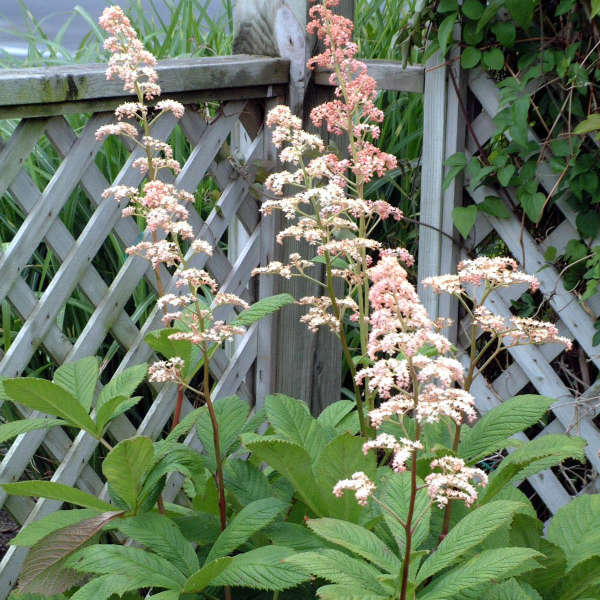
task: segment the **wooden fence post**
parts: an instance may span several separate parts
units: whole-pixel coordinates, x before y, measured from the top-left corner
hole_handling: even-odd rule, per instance
[[[257,393],[271,391],[283,393],[303,399],[314,413],[340,397],[341,377],[341,351],[337,339],[327,330],[312,334],[299,319],[306,309],[295,306],[287,306],[273,320],[276,329],[272,337],[273,343],[270,348],[259,349],[259,355],[272,361],[269,378],[273,381],[272,387],[263,379],[257,381]],[[310,57],[314,39],[306,35],[305,29],[310,2],[306,0],[283,0],[276,2],[265,0],[238,0],[234,10],[234,51],[252,54],[276,53],[290,60],[290,83],[287,102],[295,113],[304,116],[305,126],[310,129],[308,117],[311,108],[329,98],[332,90],[308,83],[306,60]],[[322,294],[318,286],[307,281],[295,279],[290,281],[277,281],[270,287],[261,281],[261,293],[288,292],[296,298]],[[290,253],[298,252],[306,257],[312,250],[308,245],[294,240],[286,240],[283,245],[275,249],[277,259],[285,261]],[[353,0],[344,0],[340,8],[346,16],[352,16]],[[275,222],[272,228],[274,235],[279,225]],[[264,246],[265,256],[273,254]],[[268,345],[267,335],[263,343]]]
[[[454,232],[452,213],[455,207],[462,204],[462,178],[460,174],[444,191],[443,186],[444,175],[448,171],[443,165],[449,157],[463,149],[465,142],[465,121],[462,114],[461,105],[465,96],[465,84],[458,58],[459,50],[454,48],[449,57],[448,63],[437,53],[428,61],[425,72],[423,141],[419,239],[418,254],[418,267],[419,295],[432,318],[447,317],[453,319],[453,325],[445,334],[455,343],[457,336],[458,305],[455,299],[445,294],[440,296],[427,287],[422,286],[421,282],[425,277],[454,272],[458,258],[458,247],[453,238]],[[460,31],[457,26],[453,35],[460,36]]]

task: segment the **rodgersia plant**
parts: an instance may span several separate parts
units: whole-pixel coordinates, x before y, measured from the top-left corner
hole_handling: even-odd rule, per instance
[[[556,513],[545,534],[530,501],[513,485],[568,458],[585,459],[583,439],[549,434],[524,443],[511,437],[540,421],[555,400],[528,394],[509,399],[478,419],[471,390],[474,380],[509,346],[558,342],[571,347],[552,324],[515,317],[506,319],[489,311],[489,298],[500,288],[514,284],[537,289],[537,279],[521,272],[513,259],[482,257],[460,263],[457,274],[430,278],[423,283],[457,298],[471,322],[471,345],[460,355],[443,334],[445,322],[430,319],[406,273],[414,258],[403,248],[386,248],[371,236],[381,219],[403,217],[387,202],[365,198],[365,183],[394,167],[396,159],[375,147],[383,114],[375,107],[376,85],[356,57],[356,45],[351,41],[352,23],[332,13],[336,0],[313,6],[308,29],[322,39],[326,50],[308,64],[331,68],[335,99],[313,110],[312,120],[348,141],[342,156],[327,152],[319,136],[305,132],[287,107],[278,107],[267,116],[274,140],[290,170],[270,175],[262,211],[282,210],[290,223],[277,237],[304,239],[315,249],[314,256],[290,255],[285,263],[274,262],[256,273],[309,278],[322,288],[322,295],[297,300],[309,309],[302,319],[313,331],[325,326],[338,336],[353,379],[355,399],[335,402],[314,418],[302,401],[276,394],[264,398],[264,409],[252,416],[247,403],[233,396],[212,402],[209,360],[218,348],[261,317],[294,300],[285,294],[251,305],[221,289],[205,267],[213,248],[195,235],[188,214],[194,195],[160,179],[179,170],[169,145],[151,136],[158,119],[183,117],[184,106],[160,97],[154,58],[144,50],[127,18],[117,6],[106,10],[100,23],[112,35],[105,44],[112,53],[107,76],[117,76],[137,99],[116,109],[117,123],[100,129],[97,136],[125,135],[142,154],[132,165],[145,175],[141,188],[114,186],[104,194],[124,203],[123,213],[146,225],[146,237],[126,252],[152,262],[160,295],[157,308],[166,327],[149,335],[146,341],[165,358],[149,367],[149,382],[177,386],[170,433],[159,442],[140,435],[111,446],[109,423],[140,400],[132,396],[147,371],[145,364],[120,373],[98,393],[98,363],[93,357],[59,367],[52,382],[33,378],[5,379],[0,386],[2,397],[58,418],[28,419],[0,426],[0,440],[48,426],[69,425],[97,438],[108,452],[101,463],[109,502],[77,489],[44,480],[3,484],[7,493],[60,500],[83,508],[56,512],[24,528],[12,543],[31,548],[20,578],[20,592],[50,596],[74,589],[72,600],[102,600],[125,595],[170,600],[181,598],[275,598],[290,587],[294,597],[334,600],[409,600],[486,599],[580,600],[598,596],[600,504],[594,496],[579,498]],[[175,472],[185,477],[185,500],[175,504],[162,500],[168,474]],[[181,419],[184,393],[192,393],[203,405]],[[204,448],[201,454],[178,440],[194,429]],[[359,328],[360,348],[351,348],[346,331],[351,325]],[[499,453],[507,454],[493,471],[483,459]],[[323,283],[310,273],[316,262],[326,265]],[[165,275],[173,272],[174,287],[165,290]]]

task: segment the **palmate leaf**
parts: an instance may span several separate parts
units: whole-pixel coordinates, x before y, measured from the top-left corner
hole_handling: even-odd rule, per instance
[[[81,580],[81,575],[68,568],[65,564],[66,560],[102,529],[105,525],[123,513],[112,511],[101,514],[52,532],[34,545],[27,555],[21,571],[19,583],[19,592],[38,593],[48,595],[64,592]]]
[[[129,368],[111,379],[104,387],[98,396],[96,403],[96,409],[100,410],[103,405],[111,399],[119,396],[130,397],[145,378],[147,371],[147,365],[143,363]]]
[[[316,515],[322,515],[321,500],[317,484],[311,468],[311,458],[307,451],[299,445],[285,440],[269,436],[259,436],[252,434],[244,434],[242,438],[245,446],[260,460],[265,462],[289,481],[300,498]],[[334,488],[332,484],[329,493]]]
[[[268,395],[265,399],[265,406],[268,420],[278,436],[300,445],[305,448],[312,457],[313,461],[317,459],[328,440],[325,432],[321,425],[310,413],[306,403],[282,394]]]
[[[157,513],[147,513],[119,521],[118,529],[127,536],[137,542],[144,545],[157,554],[167,559],[183,573],[188,576],[199,569],[199,563],[193,545],[187,541],[175,523],[167,517]]]
[[[309,572],[283,561],[295,553],[291,548],[270,545],[261,547],[242,554],[236,555],[222,573],[213,580],[212,585],[224,586],[224,585],[274,591],[285,590],[296,586],[310,578]]]
[[[60,510],[45,516],[38,520],[30,523],[24,527],[10,543],[15,546],[28,547],[32,546],[51,533],[57,530],[83,521],[98,515],[100,511],[96,509],[71,509],[67,510]]]
[[[375,479],[376,465],[376,459],[373,452],[366,455],[362,452],[363,440],[346,432],[330,441],[322,451],[314,467],[314,471],[317,487],[313,494],[319,493],[322,505],[327,511],[318,516],[328,516],[343,519],[348,521],[357,522],[362,515],[366,514],[362,507],[357,504],[356,500],[352,494],[347,493],[341,498],[336,497],[331,493],[338,480],[345,479],[355,472],[362,471],[371,479]]]
[[[256,533],[274,521],[276,517],[289,507],[289,504],[275,498],[265,498],[253,502],[242,509],[232,520],[220,535],[211,549],[206,559],[207,562],[227,555],[243,544]]]
[[[457,564],[458,559],[470,549],[478,545],[494,532],[503,526],[509,526],[515,513],[523,510],[524,506],[519,502],[503,501],[499,500],[473,510],[453,527],[435,551],[425,560],[418,573],[416,583],[419,584],[449,566]]]
[[[115,418],[128,410],[134,406],[140,401],[142,397],[138,396],[130,398],[123,396],[117,396],[107,401],[100,407],[95,416],[98,434],[102,436],[108,424]]]
[[[106,457],[102,465],[103,474],[114,491],[132,510],[136,510],[138,505],[138,497],[141,492],[145,473],[149,470],[153,462],[154,454],[154,447],[151,439],[143,436],[139,436],[122,441],[113,448]]]
[[[47,380],[25,377],[15,379],[7,379],[3,381],[4,390],[13,401],[33,409],[62,418],[71,425],[85,430],[92,435],[96,437],[96,426],[89,416],[86,410],[75,397],[60,386]]]
[[[65,425],[67,423],[63,419],[49,418],[32,418],[30,419],[26,419],[18,420],[6,423],[0,426],[0,443],[3,443],[24,433],[31,431],[48,428],[61,425]]]
[[[132,573],[144,578],[145,587],[156,587],[179,590],[183,587],[187,579],[185,575],[180,571],[168,560],[139,548],[105,544],[96,544],[82,549],[68,559],[66,566],[82,573],[89,573],[103,575],[127,576]]]
[[[381,573],[377,568],[360,559],[354,558],[340,551],[332,549],[324,549],[320,551],[298,553],[286,558],[284,562],[297,568],[336,584],[353,587],[363,588],[378,594],[386,594],[385,590],[377,580]]]
[[[389,508],[405,522],[408,516],[411,490],[411,476],[409,472],[390,474],[383,488],[381,499]],[[427,538],[430,526],[431,507],[427,490],[423,488],[417,492],[414,510],[415,518],[423,515],[417,526],[412,539],[412,550],[417,550],[422,542]],[[404,552],[406,540],[406,533],[404,528],[393,515],[387,511],[383,511],[384,519],[396,541],[401,552]],[[417,486],[423,487],[423,482],[417,478]]]
[[[223,557],[209,562],[190,576],[186,582],[182,591],[185,593],[197,593],[201,591],[206,587],[229,566],[233,559],[230,557]]]
[[[373,533],[364,527],[342,520],[327,518],[311,519],[307,522],[308,526],[320,536],[328,541],[341,546],[365,559],[389,573],[397,574],[400,570],[401,563],[388,547]]]
[[[514,570],[529,564],[530,568],[534,568],[537,564],[532,559],[543,556],[538,552],[529,548],[500,548],[482,551],[467,562],[439,577],[432,585],[428,587],[418,596],[419,600],[447,600],[458,597],[463,591],[467,591],[487,582],[500,580],[513,575]]]
[[[110,511],[114,510],[114,506],[103,501],[96,497],[81,490],[58,483],[47,481],[25,481],[7,484],[1,484],[3,489],[9,494],[19,496],[41,497],[56,500],[88,508],[93,508],[102,511]]]
[[[214,402],[214,410],[219,426],[221,457],[225,457],[236,448],[241,434],[250,412],[250,407],[248,403],[236,396],[225,397]],[[207,467],[214,473],[216,469],[216,457],[214,449],[213,432],[212,424],[207,407],[203,406],[200,410],[200,416],[197,422],[197,432],[207,454]]]
[[[573,499],[566,505],[557,511],[550,524],[547,535],[547,539],[561,548],[564,552],[567,559],[567,571],[571,570],[576,565],[592,557],[600,557],[600,495],[590,495],[586,494]]]
[[[508,439],[513,435],[537,423],[546,413],[555,400],[546,396],[528,394],[514,397],[504,402],[490,411],[479,420],[473,428],[466,429],[458,451],[459,455],[470,463],[474,463],[504,447]]]
[[[90,356],[77,361],[63,364],[54,372],[53,382],[60,386],[76,398],[88,413],[91,408],[94,394],[99,374],[98,361],[95,357]]]
[[[584,451],[587,442],[581,438],[568,436],[560,434],[549,434],[537,438],[526,443],[504,459],[490,477],[488,486],[480,499],[480,504],[488,502],[506,485],[511,482],[515,482],[526,478],[536,473],[556,465],[570,457],[582,461],[586,458]]]

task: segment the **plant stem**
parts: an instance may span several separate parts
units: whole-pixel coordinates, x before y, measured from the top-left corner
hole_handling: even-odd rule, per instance
[[[184,394],[184,387],[182,384],[178,384],[176,405],[174,413],[171,428],[171,432],[178,424],[180,419],[181,413]]]
[[[417,454],[415,450],[412,454],[411,471],[411,494],[406,522],[404,527],[405,531],[405,547],[401,583],[400,600],[407,600],[406,596],[407,592],[410,566],[410,556],[411,552],[413,531],[412,524],[415,506],[417,490]],[[415,440],[418,440],[420,436],[420,427],[417,422],[415,436]]]
[[[223,531],[227,528],[226,513],[226,505],[225,492],[220,444],[219,427],[210,394],[209,367],[209,362],[208,349],[205,342],[202,347],[203,353],[203,385],[205,401],[210,415],[213,431],[213,438],[216,461],[216,476],[219,498],[219,509],[221,530]],[[226,600],[231,600],[231,591],[229,587],[225,585],[224,590]]]

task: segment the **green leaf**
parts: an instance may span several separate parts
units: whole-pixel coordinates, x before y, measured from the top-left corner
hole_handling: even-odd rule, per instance
[[[465,154],[461,152],[454,154],[448,158],[444,164],[448,169],[444,177],[442,189],[445,191],[456,177],[460,173],[463,171],[467,163]]]
[[[33,409],[62,418],[70,424],[86,431],[96,437],[96,426],[78,400],[59,385],[42,379],[22,377],[17,379],[7,379],[3,381],[4,388],[11,400]]]
[[[510,21],[496,21],[491,27],[491,29],[499,43],[505,47],[512,47],[516,39],[516,29],[514,23]]]
[[[98,498],[80,490],[63,484],[47,481],[23,481],[14,483],[0,484],[6,493],[18,496],[41,497],[55,500],[89,508],[93,508],[103,511],[112,511],[114,507]]]
[[[119,545],[104,544],[102,545],[92,545],[80,550],[67,561],[67,566],[80,572],[93,574],[126,576],[133,573],[145,579],[145,587],[158,587],[179,590],[184,586],[187,579],[176,567],[164,558],[138,548]]]
[[[558,600],[584,600],[586,596],[590,596],[589,600],[596,600],[598,597],[598,588],[600,585],[600,562],[595,557],[578,565],[565,576],[555,579],[555,584],[551,591],[552,595],[546,597]]]
[[[106,428],[113,419],[122,414],[137,404],[141,400],[141,396],[130,398],[123,396],[117,396],[107,401],[100,407],[95,416],[97,429],[99,435],[103,435]]]
[[[298,524],[285,521],[277,521],[265,528],[264,533],[275,545],[288,547],[296,551],[320,550],[326,545],[322,539],[303,525]]]
[[[474,463],[504,447],[508,439],[513,435],[537,423],[546,413],[556,400],[548,397],[532,394],[527,394],[514,397],[495,407],[485,415],[470,429],[466,430],[458,450],[459,455],[470,463]]]
[[[126,575],[104,575],[93,579],[79,589],[71,596],[71,600],[108,600],[115,595],[121,596],[129,591],[147,587],[143,577],[135,573],[130,573]]]
[[[66,421],[61,419],[49,418],[33,418],[8,422],[0,426],[0,443],[3,443],[10,439],[14,438],[21,434],[36,430],[43,429],[66,424]]]
[[[119,516],[120,512],[110,511],[70,525],[52,532],[34,545],[29,551],[23,564],[20,575],[19,591],[47,595],[57,594],[66,591],[81,580],[81,576],[67,568],[65,564],[68,558],[92,538],[109,522]]]
[[[484,11],[484,7],[479,0],[465,0],[462,6],[462,11],[465,16],[472,20],[478,20],[482,15]]]
[[[405,522],[408,516],[411,491],[411,476],[409,472],[390,474],[383,488],[380,500]],[[429,531],[431,510],[429,497],[422,481],[418,478],[417,485],[422,488],[417,492],[414,511],[414,515],[423,515],[417,526],[412,539],[412,550],[417,550],[419,546],[427,537]],[[384,518],[402,553],[405,547],[405,530],[395,517],[387,511],[383,511]]]
[[[470,550],[478,545],[494,532],[504,526],[509,526],[515,513],[524,509],[521,502],[499,501],[490,503],[471,511],[453,527],[435,551],[425,561],[418,572],[416,583],[419,584],[447,567],[458,564],[458,560]]]
[[[493,70],[501,70],[504,66],[504,54],[501,49],[497,48],[493,48],[483,53],[482,62],[489,68]]]
[[[472,46],[467,46],[463,51],[461,55],[461,66],[465,69],[472,69],[478,65],[482,55],[481,51],[477,48]]]
[[[257,321],[270,315],[286,305],[292,304],[296,301],[290,294],[284,293],[268,297],[260,300],[252,305],[246,310],[241,312],[232,324],[248,327]]]
[[[505,458],[491,475],[488,484],[483,495],[480,499],[480,503],[485,503],[489,501],[508,483],[522,480],[536,473],[556,465],[570,457],[582,461],[586,458],[584,450],[586,443],[584,439],[558,434],[549,434],[530,441]]]
[[[600,556],[600,495],[590,495],[586,494],[573,499],[566,505],[559,509],[552,519],[547,534],[547,539],[561,548],[564,552],[567,559],[567,570],[570,570],[578,564],[595,556]]]
[[[203,407],[201,407],[193,410],[184,417],[180,421],[172,430],[166,438],[167,441],[177,441],[181,436],[186,435],[195,427],[202,414],[207,410]]]
[[[234,494],[242,506],[263,498],[270,498],[274,495],[273,490],[263,470],[246,460],[230,459],[224,464],[224,478],[225,486],[228,492]]]
[[[340,400],[329,405],[321,412],[317,418],[317,421],[325,428],[330,428],[338,430],[340,433],[344,433],[343,428],[340,432],[339,428],[343,423],[345,419],[354,409],[356,405],[354,401],[346,400]]]
[[[299,445],[285,440],[269,437],[262,437],[246,433],[243,437],[244,444],[258,459],[265,462],[282,475],[290,482],[301,499],[315,514],[321,515],[320,498],[314,496],[318,487],[311,468],[311,458],[307,451]]]
[[[149,333],[144,338],[145,342],[153,349],[168,359],[175,357],[179,357],[184,360],[185,366],[182,373],[185,380],[189,381],[202,364],[201,358],[202,354],[202,350],[199,346],[192,344],[185,340],[176,340],[170,339],[170,336],[181,332],[174,328],[163,328]]]
[[[265,399],[265,406],[268,420],[278,436],[300,445],[306,449],[314,461],[318,458],[323,448],[327,442],[327,438],[322,427],[310,413],[307,405],[303,401],[280,394],[268,395]]]
[[[361,588],[377,593],[386,593],[376,579],[381,575],[379,570],[362,560],[354,558],[343,552],[332,549],[324,549],[318,552],[308,552],[298,553],[287,558],[284,562],[333,583]]]
[[[151,438],[140,436],[124,440],[115,446],[106,457],[102,465],[102,471],[111,487],[124,502],[135,512],[138,507],[138,496],[142,488],[144,475],[152,465],[154,456],[154,448]]]
[[[233,557],[232,561],[218,577],[212,581],[213,585],[243,587],[273,591],[291,588],[309,579],[309,574],[282,561],[294,553],[293,549],[271,545],[258,548]]]
[[[322,586],[317,590],[317,596],[323,600],[388,600],[390,596],[384,595],[376,594],[366,589],[355,586],[348,586],[335,584]]]
[[[597,236],[600,229],[600,214],[593,210],[589,210],[584,212],[579,213],[576,218],[576,222],[577,228],[583,238],[594,238]]]
[[[96,409],[99,410],[109,400],[118,396],[130,397],[145,378],[147,371],[147,365],[144,363],[129,368],[111,379],[101,391],[96,402]]]
[[[242,545],[256,533],[271,523],[284,511],[289,508],[289,504],[275,498],[265,498],[253,502],[241,510],[232,520],[218,538],[208,554],[206,561],[209,562],[215,559],[220,558],[229,554]]]
[[[369,561],[389,573],[396,574],[400,572],[401,563],[384,542],[379,539],[376,535],[364,527],[342,520],[327,518],[311,519],[307,522],[308,526],[320,536],[328,541],[341,546],[353,553]]]
[[[446,55],[448,45],[452,37],[453,28],[455,24],[457,19],[457,14],[453,13],[444,18],[444,19],[439,26],[438,31],[438,41],[442,58]]]
[[[152,551],[168,560],[183,573],[188,576],[199,569],[199,563],[194,548],[191,543],[187,541],[175,523],[163,515],[156,513],[148,513],[121,520],[118,524],[118,529],[128,537],[145,546]]]
[[[592,18],[596,16],[600,13],[600,0],[591,0],[591,12],[590,17]]]
[[[11,540],[10,544],[15,546],[28,547],[32,546],[51,533],[59,529],[81,522],[98,515],[98,509],[71,509],[67,510],[60,510],[45,516],[24,526],[19,532],[16,537]]]
[[[544,254],[544,260],[550,263],[552,263],[556,260],[558,253],[557,248],[554,246],[549,246],[546,250]]]
[[[55,372],[53,382],[63,388],[79,401],[88,414],[91,409],[92,403],[99,374],[98,363],[96,357],[89,356],[76,362],[66,363],[60,366]]]
[[[230,565],[233,559],[230,557],[222,557],[206,564],[187,579],[183,589],[183,593],[196,593],[200,592],[206,587]]]
[[[225,397],[214,402],[214,411],[219,425],[221,457],[225,458],[239,444],[239,439],[250,412],[250,407],[248,403],[236,396]],[[207,467],[214,473],[216,469],[216,457],[214,446],[212,422],[207,407],[203,406],[197,424],[197,432],[207,454]]]
[[[374,453],[369,453],[366,457],[362,451],[363,439],[346,433],[330,441],[324,449],[314,467],[314,472],[318,491],[323,499],[323,503],[327,509],[327,513],[318,515],[339,518],[354,522],[358,520],[363,510],[357,503],[353,494],[347,493],[341,498],[333,497],[332,490],[337,482],[348,477],[353,473],[360,471],[364,472],[370,478],[374,479],[376,467]]]
[[[518,25],[526,31],[531,24],[533,19],[535,5],[537,0],[505,0],[505,6]]]
[[[426,588],[425,593],[419,596],[419,600],[447,600],[457,597],[460,593],[474,588],[482,584],[510,576],[515,569],[523,567],[542,554],[529,548],[501,548],[482,551],[467,562],[436,579],[434,583]]]
[[[528,217],[532,222],[537,223],[541,217],[543,208],[544,208],[546,201],[546,195],[540,192],[537,192],[533,194],[523,193],[517,194],[522,207]]]
[[[499,218],[510,218],[511,213],[508,209],[505,204],[500,198],[492,196],[487,196],[484,201],[478,204],[478,209],[492,216]]]
[[[576,126],[574,130],[574,134],[581,135],[589,133],[593,131],[600,130],[600,114],[593,114],[588,116],[585,120],[581,122]]]
[[[455,207],[452,213],[454,225],[464,238],[467,238],[476,221],[478,209],[476,205],[471,205],[466,207]]]

